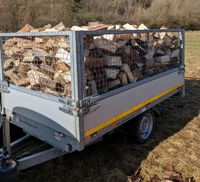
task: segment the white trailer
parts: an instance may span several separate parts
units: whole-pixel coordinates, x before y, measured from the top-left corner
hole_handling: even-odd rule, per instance
[[[12,151],[26,142],[30,136],[36,137],[53,147],[29,156],[22,157],[21,159],[17,158],[17,170],[23,170],[62,155],[76,151],[81,151],[88,145],[93,143],[106,134],[135,117],[142,114],[139,121],[137,134],[138,138],[141,142],[145,142],[150,136],[153,129],[154,120],[153,109],[156,105],[177,93],[181,93],[184,97],[184,30],[108,30],[104,31],[79,31],[59,32],[37,33],[12,33],[0,34],[1,48],[1,90],[1,124],[4,130],[4,148],[2,157],[4,162],[7,158],[12,157]],[[124,84],[119,84],[113,81],[117,74],[116,70],[107,73],[114,73],[109,75],[110,79],[107,79],[107,83],[117,85],[115,87],[104,89],[104,83],[100,82],[94,86],[90,85],[91,92],[87,93],[87,84],[86,71],[88,70],[84,58],[88,53],[85,47],[86,37],[92,37],[96,40],[98,37],[106,35],[108,38],[118,35],[145,35],[158,34],[161,33],[173,33],[178,35],[179,42],[178,49],[179,49],[177,62],[171,66],[163,66],[156,71],[141,78]],[[5,57],[5,53],[2,47],[7,40],[15,38],[30,40],[38,38],[45,38],[47,37],[65,37],[69,41],[70,49],[71,83],[71,92],[69,97],[54,96],[50,93],[45,93],[28,87],[15,85],[7,79],[4,72]],[[12,123],[25,131],[27,135],[15,142],[10,144],[9,123]],[[104,42],[98,47],[103,48],[112,46]],[[96,69],[96,78],[101,70]],[[111,68],[115,69],[116,64]],[[14,58],[18,60],[19,56]],[[109,56],[105,59],[109,60]],[[64,55],[63,59],[67,58]],[[21,45],[14,45],[19,47]],[[95,48],[93,52],[95,55]]]

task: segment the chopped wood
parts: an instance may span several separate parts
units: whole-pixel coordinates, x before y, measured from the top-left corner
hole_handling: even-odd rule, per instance
[[[74,31],[82,31],[80,30],[84,31],[89,30],[87,28],[76,26],[71,27],[71,30]]]
[[[131,83],[134,82],[134,78],[129,66],[127,65],[129,64],[123,64],[122,69],[127,75],[128,78]]]
[[[45,61],[45,57],[49,56],[49,55],[45,50],[37,48],[33,48],[32,53],[34,55],[40,59],[40,60]]]
[[[138,30],[148,30],[148,27],[143,24],[141,24],[138,26]]]
[[[6,59],[3,66],[4,70],[11,69],[13,68],[14,64],[14,60],[12,59]]]
[[[66,28],[63,23],[62,21],[61,23],[60,23],[53,27],[53,28],[57,30],[62,31],[66,30]]]
[[[34,29],[31,25],[27,24],[22,28],[22,29],[17,32],[30,32],[34,30]]]
[[[171,56],[172,58],[176,57],[180,57],[180,49],[175,49],[177,50],[172,51]]]
[[[160,56],[155,58],[155,61],[160,63],[163,64],[168,64],[171,60],[169,55],[164,55],[166,56]]]
[[[122,62],[121,57],[115,56],[110,56],[106,55],[104,58],[106,62],[106,65],[109,66],[122,66]]]
[[[20,63],[17,71],[18,71],[19,76],[23,77],[27,77],[28,70],[29,72],[31,69],[30,64],[22,63],[21,64]]]
[[[95,81],[93,80],[91,80],[87,82],[88,90],[87,89],[88,95],[93,95],[98,94],[97,86]]]
[[[55,57],[60,59],[60,60],[64,62],[68,65],[71,66],[70,57],[70,52],[69,52],[62,48],[60,48],[57,52],[55,56]]]
[[[128,24],[124,24],[123,27],[124,29],[129,30],[137,30],[137,26],[131,25],[127,23]]]
[[[56,62],[56,70],[62,70],[64,72],[70,72],[70,67],[65,63],[61,61],[57,61],[59,62]]]
[[[105,66],[106,62],[105,62],[104,58],[97,58],[89,57],[85,57],[85,64],[88,69],[103,68],[101,67]]]
[[[11,82],[18,86],[22,86],[25,85],[30,84],[30,83],[29,79],[25,78],[18,77],[20,76],[16,74],[12,68],[11,70],[9,70],[5,72],[4,71],[5,76],[9,78]]]
[[[119,79],[109,82],[108,87],[108,89],[113,89],[111,88],[116,87],[120,85],[121,83]]]
[[[118,69],[106,68],[105,70],[107,78],[116,79],[118,74],[119,74],[120,70]]]
[[[46,75],[42,73],[35,70],[30,70],[27,74],[30,81],[31,86],[38,85],[41,83],[41,78],[45,79],[49,79],[50,78]]]
[[[133,70],[132,72],[134,79],[135,82],[140,79],[142,78],[142,76],[141,71],[140,71],[136,69],[137,70]]]
[[[180,38],[179,33],[164,32],[152,32],[144,33],[140,33],[98,34],[84,36],[83,57],[85,68],[85,73],[86,91],[88,95],[101,94],[113,89],[139,80],[149,75],[155,74],[169,67],[177,64],[180,59]],[[2,46],[3,50],[4,61],[3,66],[5,75],[11,83],[31,89],[58,96],[71,96],[71,84],[72,80],[71,75],[71,51],[69,38],[66,36],[56,36],[42,37],[35,37],[20,37],[8,38]],[[105,30],[149,30],[144,24],[137,26],[127,23],[123,25],[110,25],[97,22],[89,22],[87,26],[74,26],[68,29],[62,22],[53,27],[49,24],[43,27],[35,29],[27,23],[19,32],[54,32],[70,30],[70,31]],[[161,30],[165,30],[167,27],[161,27]]]
[[[88,69],[86,69],[85,72],[86,79],[89,81],[94,80],[94,76],[92,72]]]
[[[28,51],[24,52],[24,56],[23,54],[24,57],[22,61],[23,62],[29,62],[29,63],[34,61],[35,57],[37,57],[33,54],[33,50],[26,50]]]
[[[118,76],[120,81],[123,86],[128,84],[128,79],[126,73],[122,72],[120,72]]]
[[[88,25],[88,29],[91,30],[108,30],[106,29],[110,26],[108,25],[106,25],[102,23],[98,22],[89,22]]]
[[[115,44],[113,44],[115,43],[106,39],[98,38],[94,40],[94,45],[96,48],[103,49],[109,51],[113,53],[115,53],[119,47],[119,45]]]

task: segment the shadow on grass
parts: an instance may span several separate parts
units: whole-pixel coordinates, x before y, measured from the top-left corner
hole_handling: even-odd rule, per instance
[[[198,116],[200,107],[200,80],[192,80],[188,79],[186,82],[186,97],[184,98],[177,96],[171,98],[159,105],[161,112],[162,119],[156,122],[155,131],[151,139],[147,144],[141,145],[137,145],[126,135],[121,132],[129,128],[130,122],[134,123],[134,119],[124,126],[118,131],[108,136],[101,142],[88,147],[83,152],[77,152],[67,155],[25,171],[20,174],[20,182],[37,182],[41,181],[46,182],[83,182],[110,181],[114,182],[117,181],[121,182],[126,181],[126,176],[130,175],[139,168],[141,163],[148,155],[159,143],[183,129],[194,117]]]

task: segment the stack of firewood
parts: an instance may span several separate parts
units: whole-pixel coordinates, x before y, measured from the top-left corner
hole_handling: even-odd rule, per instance
[[[176,66],[180,60],[179,35],[175,33],[155,32],[157,33],[141,33],[98,35],[84,37],[84,57],[87,95],[101,94],[114,89],[137,81],[151,75],[155,74],[171,67]],[[25,87],[30,89],[57,96],[71,96],[71,75],[70,52],[69,39],[63,36],[41,37],[14,37],[7,39],[2,46],[4,55],[4,74],[9,82],[15,85]],[[89,30],[142,30],[148,28],[142,24],[139,27],[128,24],[122,26],[118,25],[107,25],[96,22],[91,22],[87,26],[67,28],[61,23],[52,28],[50,24],[42,28],[35,29],[28,24],[18,32],[47,32]]]
[[[180,46],[179,33],[163,32],[156,32],[152,33],[137,33],[111,34],[95,36],[85,36],[85,44],[84,51],[86,69],[87,81],[87,94],[90,95],[101,94],[106,92],[138,81],[147,77],[152,76],[161,72],[178,66],[180,62]],[[122,26],[118,25],[112,26],[107,25],[96,24],[96,27],[99,28],[111,30],[140,30],[149,29],[144,25],[142,24],[138,27],[128,24]],[[95,26],[93,22],[93,30]],[[164,26],[162,29],[166,29]]]

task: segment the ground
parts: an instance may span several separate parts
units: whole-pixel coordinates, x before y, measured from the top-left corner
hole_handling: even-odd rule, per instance
[[[186,32],[186,39],[186,97],[182,98],[178,96],[171,98],[163,103],[159,106],[162,114],[162,118],[156,122],[155,132],[151,140],[146,145],[136,145],[130,137],[126,135],[120,130],[111,135],[106,137],[104,141],[86,148],[84,151],[74,153],[35,167],[24,172],[20,173],[20,182],[48,182],[93,182],[106,181],[111,182],[120,181],[118,182],[128,181],[126,176],[130,176],[139,168],[141,168],[140,176],[144,179],[141,181],[149,181],[154,175],[158,175],[161,180],[167,168],[171,167],[185,178],[194,177],[197,182],[200,181],[200,152],[199,148],[200,144],[200,68],[200,32]]]

